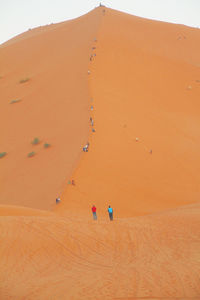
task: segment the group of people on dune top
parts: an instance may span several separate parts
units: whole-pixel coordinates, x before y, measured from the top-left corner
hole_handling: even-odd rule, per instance
[[[113,221],[113,210],[110,206],[110,204],[108,208],[108,212],[110,220],[111,221]],[[94,204],[92,207],[92,209],[93,219],[96,220],[97,220],[96,208]]]

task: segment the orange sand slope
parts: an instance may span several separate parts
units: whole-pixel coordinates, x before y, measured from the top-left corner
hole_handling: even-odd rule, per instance
[[[123,217],[143,214],[174,207],[184,204],[197,202],[199,198],[199,150],[200,146],[199,131],[199,100],[200,90],[199,65],[200,39],[199,30],[183,26],[152,21],[131,16],[101,7],[82,17],[75,20],[32,30],[2,45],[0,49],[0,58],[2,77],[0,81],[2,94],[1,101],[1,126],[0,149],[8,153],[0,162],[0,203],[27,206],[33,208],[50,209],[54,207],[56,196],[62,193],[64,204],[61,210],[86,210],[94,201],[103,211],[109,202],[118,209],[118,215]],[[83,156],[79,165],[82,146],[87,142],[89,130],[89,117],[93,117],[95,132],[90,135],[90,152]],[[72,173],[76,182],[76,188],[66,185]],[[30,144],[36,136],[42,141],[37,145]],[[51,143],[51,148],[44,149],[44,143]],[[31,151],[36,153],[34,157],[26,157]],[[19,83],[20,79],[27,79],[27,83]],[[94,111],[89,111],[90,105],[94,105]],[[11,104],[16,98],[22,101]]]
[[[87,142],[89,110],[89,97],[87,73],[90,48],[100,20],[97,12],[93,12],[76,20],[62,23],[54,28],[40,28],[26,33],[14,39],[0,47],[0,53],[1,77],[0,82],[1,96],[0,125],[2,129],[0,135],[0,152],[7,152],[7,156],[0,160],[0,204],[15,204],[43,209],[49,209],[53,207],[56,198],[63,189],[79,159],[82,146]],[[41,142],[37,145],[30,144],[37,136]],[[28,158],[27,154],[32,152],[36,153],[34,157]],[[44,149],[44,143],[52,144],[50,148]],[[30,79],[23,83],[18,83],[25,78]],[[19,102],[11,103],[11,101],[20,99]]]
[[[64,201],[60,211],[75,209],[88,210],[88,205],[96,204],[102,214],[109,203],[117,209],[117,215],[124,217],[136,215],[140,215],[199,201],[200,191],[199,179],[200,159],[199,153],[200,149],[200,106],[199,102],[200,92],[200,30],[182,26],[147,20],[106,9],[98,34],[96,45],[96,56],[90,64],[89,84],[91,100],[94,110],[90,112],[94,122],[95,133],[91,133],[89,153],[85,155],[74,175],[77,184],[76,188],[68,186],[63,194]]]
[[[43,210],[34,209],[25,207],[10,205],[0,205],[0,216],[50,216],[54,215],[52,212]]]
[[[0,159],[0,222],[0,299],[42,299],[76,299],[151,299],[200,299],[200,241],[199,166],[200,88],[200,30],[183,26],[152,21],[125,14],[101,7],[78,19],[29,31],[0,46],[1,80],[1,117],[0,152],[7,152],[6,156]],[[109,203],[114,207],[114,222],[109,222],[106,209]],[[98,221],[94,222],[91,217],[91,204],[97,205]],[[88,153],[82,152],[82,148],[88,140],[90,144]],[[55,198],[61,194],[61,203],[55,207]],[[37,145],[30,144],[36,136],[41,140]],[[18,83],[23,78],[30,78],[25,83]],[[44,143],[48,143],[52,146],[44,149]],[[26,157],[34,150],[35,156]],[[75,185],[67,184],[73,178]],[[21,101],[10,104],[17,99]],[[90,117],[94,123],[92,127]]]
[[[27,299],[31,300],[40,299],[124,299],[170,299],[200,299],[200,235],[199,231],[200,225],[200,205],[194,205],[166,213],[130,219],[121,219],[111,223],[107,221],[99,221],[97,224],[91,221],[76,221],[59,217],[0,217],[1,234],[0,255],[0,299]]]

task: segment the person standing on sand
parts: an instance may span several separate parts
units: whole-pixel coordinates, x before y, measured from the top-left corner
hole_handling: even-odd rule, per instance
[[[60,203],[61,199],[60,201],[60,197],[59,197],[57,198],[56,199],[56,204]]]
[[[109,204],[108,210],[110,221],[113,221],[113,210],[110,206]]]
[[[97,220],[96,207],[93,205],[92,207],[93,219],[96,220]]]

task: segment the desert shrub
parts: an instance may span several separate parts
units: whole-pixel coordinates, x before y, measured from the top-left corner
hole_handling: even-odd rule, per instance
[[[17,103],[21,101],[21,99],[13,99],[15,100],[11,100],[10,103],[11,104]]]
[[[46,143],[44,144],[44,148],[49,148],[51,145],[52,144]]]
[[[34,152],[30,152],[30,154],[29,152],[27,156],[29,157],[29,158],[34,156],[36,153]]]
[[[5,157],[7,153],[5,152],[0,152],[0,158],[1,158]]]
[[[39,137],[38,139],[37,137],[35,138],[34,139],[32,142],[33,145],[36,145],[40,143]]]
[[[27,77],[28,78],[24,78],[19,81],[20,84],[25,83],[31,79]]]

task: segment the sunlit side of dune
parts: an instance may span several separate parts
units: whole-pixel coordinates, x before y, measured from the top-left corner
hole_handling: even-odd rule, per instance
[[[0,299],[68,299],[148,299],[186,299],[190,298],[198,300],[200,293],[200,267],[199,204],[175,210],[171,212],[144,217],[116,220],[111,224],[109,220],[103,221],[99,220],[97,224],[92,221],[82,221],[59,217],[0,217],[1,238],[0,251]]]

